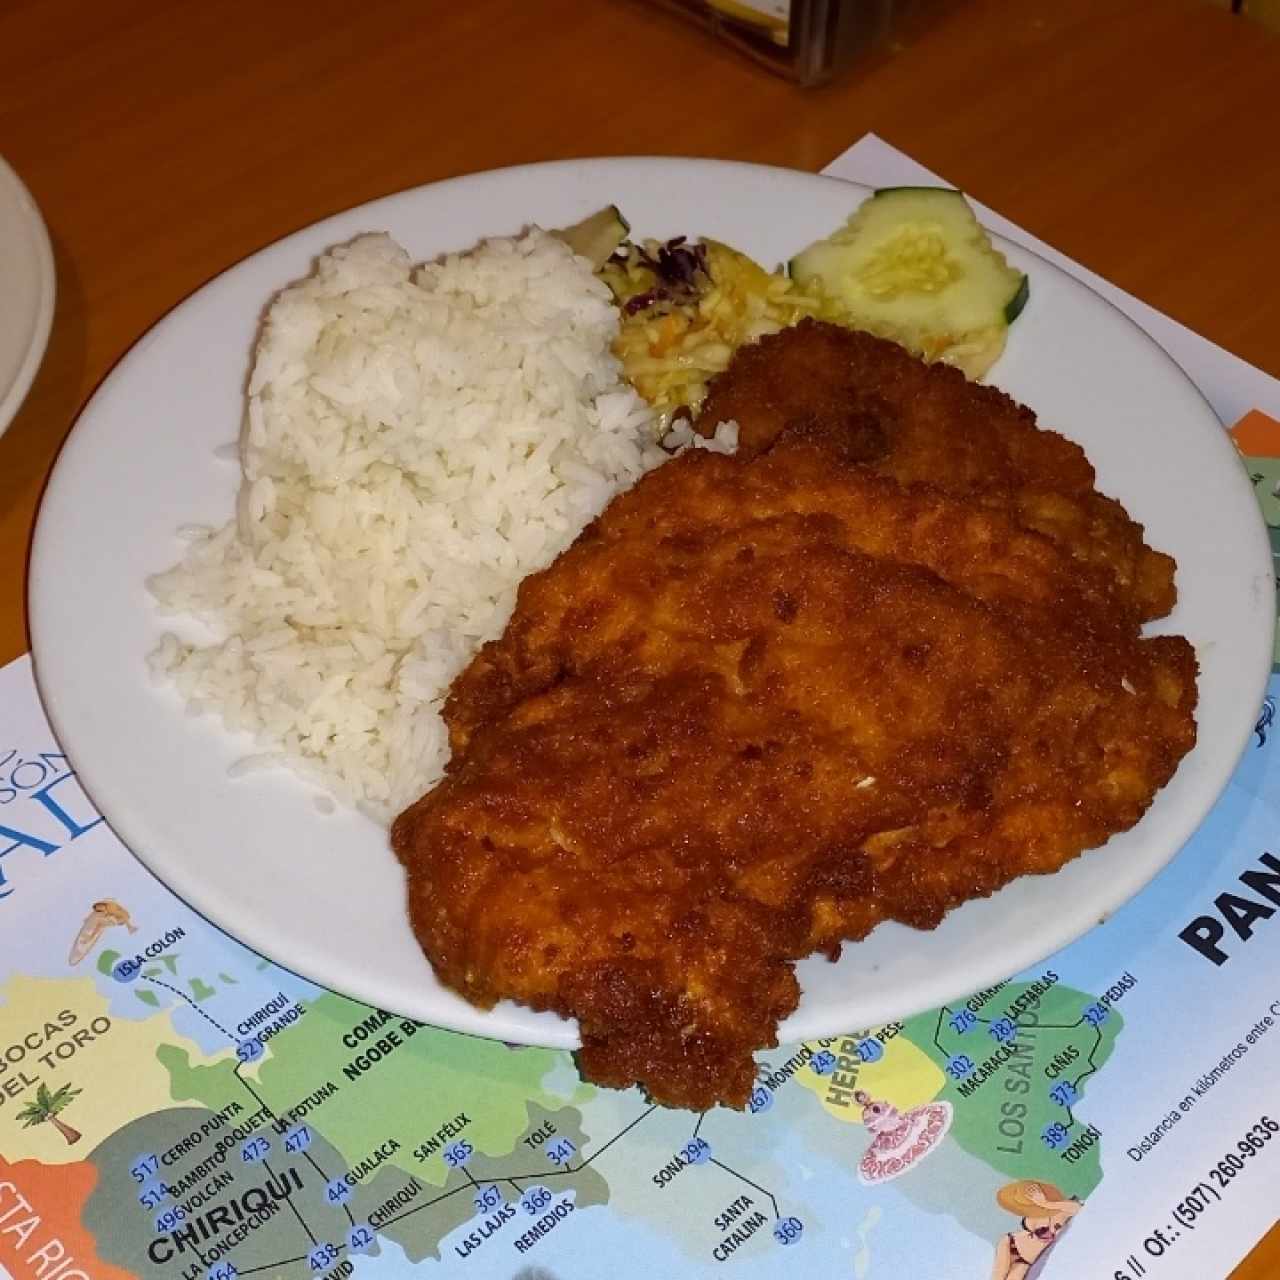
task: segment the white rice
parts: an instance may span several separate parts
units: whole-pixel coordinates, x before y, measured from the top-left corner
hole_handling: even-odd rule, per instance
[[[693,431],[687,419],[680,418],[668,429],[661,442],[663,450],[673,454],[691,448],[728,455],[736,453],[738,444],[739,424],[732,420],[719,423],[712,437],[705,437]]]
[[[449,751],[440,709],[449,684],[480,644],[502,631],[522,577],[547,565],[614,494],[667,456],[654,442],[654,415],[624,382],[609,348],[619,323],[608,289],[561,242],[535,228],[519,238],[490,240],[471,252],[414,268],[406,252],[386,235],[365,235],[322,256],[312,276],[282,292],[269,307],[257,352],[240,446],[243,477],[236,518],[220,530],[185,529],[192,542],[180,563],[148,584],[164,611],[196,615],[214,628],[217,642],[196,645],[167,634],[149,660],[155,673],[173,681],[193,712],[214,712],[233,730],[249,730],[259,745],[235,772],[286,763],[385,821],[439,778]]]

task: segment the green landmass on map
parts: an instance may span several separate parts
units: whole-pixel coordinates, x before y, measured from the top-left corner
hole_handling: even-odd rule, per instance
[[[172,1240],[153,1246],[152,1213],[138,1204],[139,1185],[130,1172],[142,1154],[164,1157],[158,1178],[174,1189],[164,1207],[182,1207],[189,1225],[273,1178],[293,1178],[293,1190],[274,1215],[223,1255],[241,1271],[264,1270],[285,1278],[306,1276],[311,1239],[344,1247],[351,1224],[376,1219],[376,1236],[399,1246],[411,1262],[444,1257],[448,1235],[487,1216],[476,1208],[477,1187],[493,1182],[510,1204],[534,1184],[572,1195],[578,1208],[608,1203],[611,1191],[602,1174],[584,1162],[592,1145],[578,1109],[566,1103],[562,1077],[567,1055],[540,1049],[518,1049],[390,1019],[365,1006],[328,993],[309,1005],[300,1020],[268,1040],[266,1056],[251,1064],[240,1063],[230,1043],[226,1052],[208,1059],[176,1033],[155,1045],[154,1059],[168,1085],[169,1107],[140,1116],[109,1135],[89,1156],[101,1177],[86,1211],[86,1225],[103,1244],[104,1257],[148,1280],[170,1280],[194,1260]],[[577,1157],[558,1167],[547,1156],[547,1133],[572,1142]],[[394,1031],[399,1045],[349,1078],[346,1072],[364,1051],[389,1044]],[[461,1138],[473,1148],[464,1168],[450,1168],[443,1150]],[[354,1184],[344,1205],[333,1203],[329,1184],[348,1175]],[[261,1160],[244,1160],[245,1143],[261,1139],[270,1145]],[[290,1148],[291,1135],[305,1126],[306,1148]],[[204,1167],[221,1143],[227,1148],[222,1160]],[[572,1091],[586,1099],[593,1091],[580,1084]]]
[[[232,1124],[243,1123],[257,1105],[249,1092],[242,1089],[245,1109],[218,1128],[214,1112],[203,1107],[172,1109],[132,1121],[98,1146],[88,1158],[99,1172],[99,1181],[85,1209],[83,1223],[100,1243],[101,1256],[146,1280],[170,1280],[197,1259],[189,1247],[178,1248],[172,1233],[153,1230],[156,1213],[139,1203],[140,1186],[131,1173],[141,1156],[152,1154],[165,1159],[156,1177],[174,1189],[160,1209],[182,1208],[185,1228],[196,1228],[199,1247],[208,1251],[224,1233],[217,1230],[204,1239],[206,1215],[272,1183],[291,1187],[270,1218],[223,1254],[242,1274],[260,1270],[290,1280],[309,1274],[306,1256],[316,1243],[334,1243],[345,1254],[350,1227],[379,1218],[375,1234],[398,1245],[411,1263],[445,1256],[444,1240],[459,1227],[493,1215],[476,1210],[476,1188],[495,1183],[509,1203],[517,1201],[523,1189],[541,1183],[558,1195],[571,1190],[577,1208],[608,1203],[608,1185],[591,1167],[577,1167],[560,1173],[534,1151],[509,1152],[503,1159],[476,1155],[465,1169],[451,1170],[444,1187],[431,1187],[389,1165],[355,1187],[345,1204],[334,1204],[328,1191],[333,1179],[345,1169],[341,1155],[313,1125],[305,1151],[290,1152],[268,1120],[252,1132],[271,1143],[264,1159],[247,1164],[240,1158],[246,1138],[229,1139]],[[527,1133],[551,1123],[582,1152],[588,1143],[578,1112],[564,1107],[553,1113],[533,1105],[528,1116]],[[212,1157],[220,1140],[228,1142],[226,1157],[186,1186],[183,1181]],[[175,1145],[208,1129],[202,1140],[178,1159],[171,1158]]]
[[[105,1245],[104,1257],[142,1277],[171,1280],[199,1260],[174,1242],[154,1245],[153,1212],[138,1204],[139,1185],[130,1172],[141,1153],[169,1154],[159,1177],[176,1188],[163,1207],[182,1207],[188,1224],[236,1201],[274,1176],[296,1175],[296,1186],[270,1220],[222,1254],[239,1269],[289,1277],[310,1274],[306,1256],[313,1239],[343,1247],[350,1225],[375,1217],[377,1238],[397,1244],[411,1262],[446,1256],[449,1233],[497,1221],[501,1228],[482,1235],[491,1248],[525,1221],[524,1211],[477,1211],[476,1188],[492,1181],[510,1205],[535,1184],[572,1196],[578,1208],[607,1203],[611,1193],[603,1174],[586,1163],[592,1141],[573,1102],[591,1098],[566,1053],[509,1047],[400,1020],[334,994],[321,994],[295,1023],[271,1036],[262,1059],[243,1065],[229,1033],[226,1051],[209,1056],[171,1026],[166,1012],[144,1023],[156,1035],[148,1056],[161,1089],[135,1098],[131,1118],[109,1130],[90,1156],[101,1177],[86,1212],[86,1224]],[[217,993],[204,979],[184,976],[176,951],[143,969],[193,1006]],[[577,1157],[558,1167],[547,1157],[548,1134],[571,1141]],[[443,1150],[461,1138],[473,1149],[465,1168],[450,1168]],[[329,1182],[348,1175],[354,1183],[344,1205],[332,1202]],[[241,1159],[249,1137],[271,1144],[262,1162]],[[95,960],[100,973],[110,975],[123,955],[107,948]],[[310,1145],[289,1151],[286,1132],[305,1125]],[[154,989],[138,985],[134,994],[153,1010],[164,1003]],[[229,1147],[215,1167],[201,1167],[221,1141]],[[192,1134],[204,1129],[204,1140],[191,1144]]]
[[[282,1116],[332,1084],[336,1089],[306,1113],[306,1121],[315,1125],[352,1166],[392,1136],[402,1147],[392,1159],[401,1169],[430,1184],[445,1185],[449,1174],[438,1142],[425,1160],[414,1154],[460,1116],[466,1115],[465,1137],[479,1152],[492,1156],[506,1156],[527,1127],[531,1103],[556,1111],[565,1100],[546,1091],[542,1082],[566,1056],[560,1052],[534,1048],[510,1049],[500,1043],[421,1026],[406,1034],[399,1019],[390,1020],[352,1048],[342,1042],[376,1011],[328,992],[306,1006],[304,1017],[269,1040],[267,1057],[242,1070],[274,1113]],[[217,1110],[243,1095],[233,1054],[203,1064],[177,1047],[159,1051],[175,1101],[193,1101]],[[343,1070],[390,1033],[396,1033],[402,1043],[351,1081]],[[585,1085],[578,1096],[590,1096]]]
[[[289,1179],[295,1173],[302,1184],[263,1225],[252,1231],[226,1255],[242,1273],[275,1265],[307,1254],[311,1244],[308,1231],[318,1240],[345,1241],[348,1223],[340,1207],[327,1203],[324,1180],[310,1163],[278,1152],[268,1165],[242,1162],[238,1143],[218,1166],[189,1190],[167,1199],[159,1211],[145,1208],[138,1198],[142,1188],[130,1173],[141,1155],[161,1155],[214,1119],[206,1108],[181,1108],[158,1112],[129,1123],[96,1147],[87,1157],[99,1172],[99,1181],[85,1207],[82,1221],[98,1243],[100,1256],[145,1280],[173,1280],[198,1259],[188,1247],[180,1252],[170,1240],[155,1244],[159,1261],[147,1249],[168,1233],[155,1231],[155,1216],[200,1195],[214,1176],[227,1180],[205,1204],[190,1207],[182,1226],[196,1226],[199,1235],[199,1218],[213,1207],[232,1203],[254,1188],[264,1187],[270,1176]],[[158,1178],[173,1182],[213,1152],[219,1135],[211,1133],[186,1160],[160,1168]],[[341,1163],[331,1148],[318,1138],[309,1152],[320,1167]],[[279,1270],[280,1275],[302,1277],[307,1271],[305,1264]],[[207,1250],[221,1233],[200,1242]]]
[[[1106,1135],[1072,1157],[1063,1154],[1088,1128],[1087,1119],[1076,1114],[1087,1092],[1089,1080],[1107,1062],[1123,1024],[1120,1014],[1112,1009],[1096,1028],[1083,1015],[1097,997],[1059,983],[1017,1017],[1016,1053],[1000,1065],[977,1087],[964,1088],[964,1081],[948,1077],[937,1098],[950,1102],[955,1110],[949,1138],[1010,1179],[1033,1178],[1046,1180],[1083,1200],[1101,1181],[1100,1152]],[[951,1057],[965,1053],[977,1065],[987,1060],[999,1044],[990,1034],[991,1023],[1028,991],[1029,983],[1010,983],[978,1011],[982,1020],[962,1035],[950,1026],[950,1014],[965,1007],[961,1003],[912,1018],[904,1026],[903,1034],[944,1063]],[[1059,1149],[1048,1146],[1041,1135],[1053,1124],[1062,1124],[1068,1135]],[[1065,1107],[1050,1094],[1063,1081],[1073,1086],[1080,1099]]]
[[[143,977],[151,979],[179,978],[181,952],[168,952],[159,957],[157,962],[150,964],[141,971]],[[197,976],[187,980],[185,993],[174,987],[178,994],[188,997],[197,1004],[211,998],[217,994],[217,988]],[[126,956],[114,948],[104,948],[99,954],[95,963],[99,973],[111,978],[118,962]],[[134,994],[142,1002],[152,1007],[159,1007],[160,1002],[153,992],[140,986],[135,988]],[[220,973],[220,978],[225,982],[234,984],[236,980]]]
[[[441,1256],[439,1241],[451,1231],[469,1221],[490,1216],[475,1211],[472,1199],[477,1186],[496,1185],[507,1201],[515,1204],[524,1191],[540,1184],[557,1196],[572,1192],[576,1209],[610,1203],[610,1188],[602,1174],[582,1161],[590,1152],[580,1113],[569,1106],[550,1111],[531,1103],[527,1128],[514,1145],[514,1149],[498,1157],[477,1153],[464,1170],[452,1171],[442,1193],[434,1189],[425,1199],[435,1199],[428,1210],[409,1212],[401,1219],[381,1228],[380,1233],[397,1242],[412,1262],[430,1256]],[[559,1170],[548,1161],[543,1148],[527,1148],[522,1139],[545,1128],[549,1124],[554,1126],[557,1139],[568,1139],[580,1154]],[[530,1219],[521,1211],[517,1216],[522,1228]]]

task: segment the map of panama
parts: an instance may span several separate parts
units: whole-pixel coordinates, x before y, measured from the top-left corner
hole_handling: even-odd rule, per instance
[[[5,1151],[49,1166],[90,1167],[98,1174],[78,1219],[105,1260],[138,1277],[270,1274],[353,1274],[391,1256],[408,1265],[464,1261],[479,1275],[486,1259],[531,1253],[574,1215],[607,1213],[617,1228],[648,1226],[689,1262],[766,1262],[788,1237],[827,1225],[801,1165],[786,1158],[788,1140],[801,1142],[814,1169],[823,1162],[847,1178],[868,1146],[859,1097],[873,1096],[907,1112],[943,1099],[956,1116],[941,1150],[900,1181],[898,1194],[932,1214],[971,1219],[976,1232],[990,1231],[994,1189],[1011,1176],[1062,1176],[1061,1155],[1043,1141],[1043,1130],[1062,1123],[1070,1140],[1087,1130],[1046,1076],[1055,1061],[1072,1067],[1070,1105],[1081,1102],[1088,1076],[1104,1065],[1121,1022],[1092,995],[1046,979],[1003,985],[956,1015],[947,1011],[765,1055],[751,1112],[696,1116],[654,1108],[635,1092],[619,1094],[582,1085],[567,1054],[459,1036],[395,1017],[328,992],[291,987],[288,976],[239,949],[211,955],[210,926],[184,917],[158,935],[172,940],[158,957],[131,966],[116,940],[102,946],[75,977],[15,977],[3,988],[5,1025],[40,1026],[40,1053],[9,1050],[18,1063],[54,1064],[47,1083],[76,1080],[82,1092],[65,1110],[80,1130],[74,1146],[45,1124],[5,1133]],[[957,1162],[990,1191],[970,1215],[948,1191]],[[1097,1144],[1088,1143],[1071,1186],[1083,1197],[1098,1182]],[[853,1252],[872,1258],[874,1217],[862,1215]],[[96,1029],[72,1054],[59,1050],[81,1026]],[[126,1018],[106,1012],[123,991],[134,996]],[[200,1040],[176,1030],[194,1016]],[[26,1070],[27,1092],[44,1078]]]

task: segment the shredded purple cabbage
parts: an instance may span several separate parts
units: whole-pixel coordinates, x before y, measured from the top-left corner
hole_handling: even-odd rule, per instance
[[[642,247],[636,249],[636,261],[653,272],[659,283],[651,289],[628,300],[624,306],[625,314],[633,315],[661,302],[679,303],[696,300],[699,290],[699,277],[709,277],[705,244],[698,242],[690,245],[684,235],[673,238],[659,246],[655,256]]]
[[[659,290],[655,289],[633,296],[623,306],[624,314],[633,315],[648,308],[658,301],[662,295]]]

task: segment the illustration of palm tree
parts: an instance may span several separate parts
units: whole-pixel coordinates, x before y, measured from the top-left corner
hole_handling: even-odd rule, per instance
[[[78,1142],[83,1134],[57,1117],[82,1090],[73,1088],[67,1083],[51,1094],[45,1083],[40,1083],[35,1101],[27,1103],[17,1115],[25,1128],[47,1122],[53,1125],[69,1145]]]

